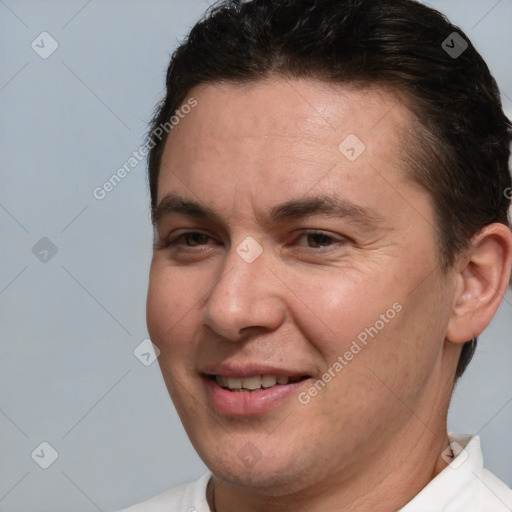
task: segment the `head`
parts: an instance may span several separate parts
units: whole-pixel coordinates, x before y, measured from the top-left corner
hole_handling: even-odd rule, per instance
[[[451,390],[471,359],[478,336],[494,315],[509,279],[512,246],[508,215],[511,181],[508,167],[512,126],[502,111],[497,85],[466,35],[439,13],[412,0],[255,0],[247,2],[226,1],[211,9],[174,53],[167,74],[167,95],[156,111],[150,133],[149,180],[157,240],[148,296],[148,325],[152,339],[162,352],[159,359],[166,383],[190,438],[207,464],[234,481],[252,478],[255,484],[269,489],[271,484],[243,459],[263,459],[267,476],[282,475],[281,485],[315,473],[319,479],[335,472],[325,456],[320,467],[318,454],[339,453],[344,462],[334,459],[337,471],[357,470],[362,453],[368,460],[400,433],[413,431],[407,406],[426,419],[435,408],[440,417],[431,425],[434,431],[443,424]],[[284,407],[233,412],[239,406],[215,394],[214,375],[225,372],[236,380],[256,362],[251,375],[267,360],[278,375],[284,368],[300,381],[288,387],[298,400],[281,399]],[[457,49],[463,40],[468,46],[457,56],[446,49]],[[297,473],[282,471],[296,462]],[[162,134],[174,115],[178,121]],[[400,401],[393,394],[405,389]]]

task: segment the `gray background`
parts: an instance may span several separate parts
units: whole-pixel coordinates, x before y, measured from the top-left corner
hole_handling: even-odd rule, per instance
[[[2,249],[0,253],[0,511],[112,511],[201,475],[206,469],[190,445],[165,390],[156,362],[146,368],[132,353],[147,336],[145,324],[145,297],[150,256],[151,235],[144,161],[101,201],[93,198],[92,189],[102,185],[141,145],[152,110],[163,93],[164,75],[171,50],[209,4],[205,0],[99,1],[28,1],[0,0],[0,214]],[[511,382],[512,352],[512,298],[509,294],[492,324],[481,339],[477,356],[455,392],[448,425],[452,431],[480,433],[488,467],[511,486],[512,482],[512,389]],[[486,59],[502,91],[505,109],[512,116],[512,30],[512,0],[430,1],[465,30]],[[42,31],[48,31],[60,46],[47,60],[40,57],[30,45]],[[44,440],[58,451],[58,459],[45,471],[30,456]],[[32,247],[45,236],[58,248],[54,256],[44,243],[34,255]]]

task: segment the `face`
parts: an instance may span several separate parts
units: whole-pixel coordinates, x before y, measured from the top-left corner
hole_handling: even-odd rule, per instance
[[[449,312],[451,280],[439,272],[434,230],[434,211],[428,194],[406,177],[400,158],[400,136],[411,125],[410,111],[385,90],[358,90],[308,81],[277,79],[248,85],[205,85],[190,92],[198,104],[175,126],[165,146],[158,185],[157,240],[152,263],[147,306],[148,329],[152,340],[161,351],[159,361],[168,390],[194,447],[213,473],[233,485],[264,489],[276,495],[317,482],[350,478],[376,461],[405,433],[413,438],[425,429],[416,417],[434,418],[446,380],[443,355]]]

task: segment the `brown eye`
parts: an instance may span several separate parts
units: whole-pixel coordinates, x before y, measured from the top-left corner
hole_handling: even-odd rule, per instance
[[[329,247],[347,240],[342,237],[335,237],[323,232],[310,231],[306,231],[300,235],[297,242],[299,246],[307,248],[320,249]],[[305,243],[300,241],[305,239]]]
[[[320,233],[310,233],[306,235],[308,242],[309,247],[321,247],[330,245],[336,241],[333,238],[327,235]]]
[[[180,238],[182,238],[186,241],[186,245],[188,246],[192,246],[201,245],[205,243],[206,243],[209,238],[208,236],[202,233],[196,232],[192,232],[188,233],[182,234]]]
[[[195,247],[201,247],[208,244],[212,239],[211,237],[201,232],[190,231],[188,232],[183,232],[172,237],[167,242],[163,244],[163,247],[174,248],[178,248],[184,249],[188,247],[192,248]]]

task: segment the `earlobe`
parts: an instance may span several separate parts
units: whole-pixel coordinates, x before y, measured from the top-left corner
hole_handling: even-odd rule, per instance
[[[474,236],[468,249],[460,258],[459,263],[460,269],[457,274],[457,287],[454,298],[452,314],[446,334],[446,339],[454,343],[464,343],[481,334],[490,322],[500,305],[509,283],[512,261],[512,234],[509,228],[503,224],[495,223],[487,226]]]

